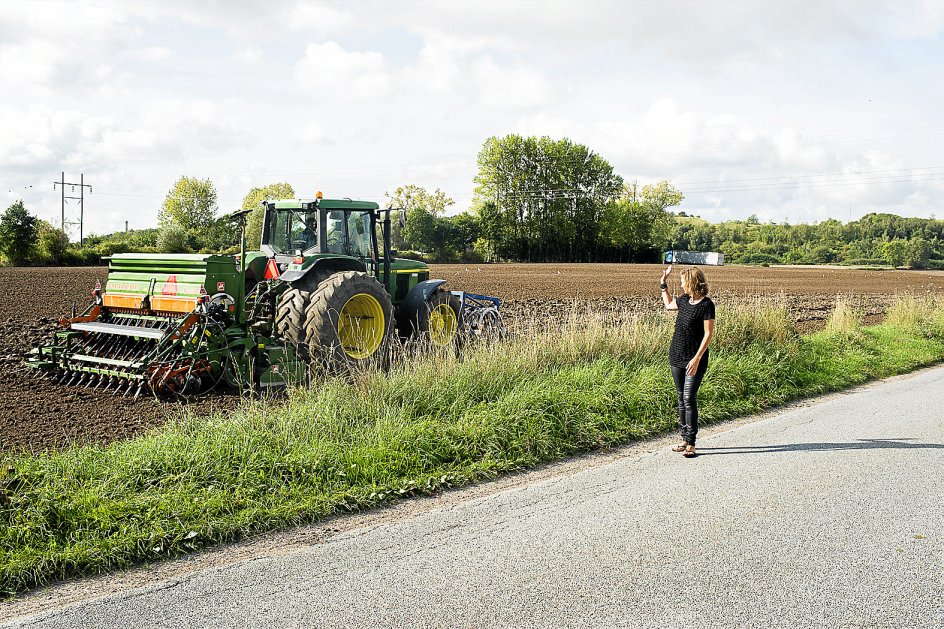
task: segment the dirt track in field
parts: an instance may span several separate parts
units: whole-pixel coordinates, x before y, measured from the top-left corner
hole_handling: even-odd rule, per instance
[[[107,274],[105,267],[78,268],[0,268],[0,450],[21,449],[41,450],[78,442],[106,443],[138,434],[164,423],[180,406],[143,397],[137,401],[79,387],[60,386],[30,377],[21,363],[29,349],[48,340],[60,317],[70,312],[74,299],[82,311],[96,279],[104,280]],[[506,320],[514,329],[525,330],[594,312],[616,321],[634,312],[657,311],[660,307],[658,289],[659,265],[548,264],[512,265],[434,265],[431,276],[449,280],[449,287],[501,297]],[[802,332],[822,327],[838,293],[847,294],[866,315],[866,323],[878,322],[897,293],[944,292],[944,272],[896,271],[865,271],[837,269],[723,267],[706,269],[715,301],[770,297],[783,294]],[[234,394],[216,393],[189,403],[193,411],[206,414],[215,408],[232,408],[238,399]]]

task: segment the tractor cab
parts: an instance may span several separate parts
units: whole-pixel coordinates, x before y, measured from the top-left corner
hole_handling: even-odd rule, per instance
[[[381,210],[377,203],[344,199],[325,199],[318,195],[314,200],[293,199],[264,202],[264,212],[261,251],[275,266],[275,271],[267,271],[270,277],[277,271],[278,278],[289,283],[299,282],[311,272],[319,276],[329,272],[356,271],[370,274],[384,286],[396,305],[404,300],[412,289],[429,278],[429,266],[420,261],[396,258],[390,244],[390,210]],[[264,265],[264,258],[260,258],[254,265]],[[262,268],[248,275],[261,275]],[[246,277],[251,282],[255,277]]]
[[[299,256],[330,255],[347,256],[365,261],[376,259],[379,206],[375,203],[359,201],[318,199],[313,201],[297,200],[286,200],[266,202],[261,247],[262,251],[282,263]]]

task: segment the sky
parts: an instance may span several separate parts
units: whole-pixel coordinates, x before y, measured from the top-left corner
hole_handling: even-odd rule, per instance
[[[944,0],[877,2],[592,2],[453,1],[449,2],[157,1],[109,2],[1,0],[0,5],[0,188],[4,208],[21,197],[32,212],[58,226],[62,210],[58,178],[86,182],[85,234],[154,226],[162,198],[181,175],[211,179],[218,191],[220,213],[236,210],[251,187],[287,180],[300,196],[350,197],[385,202],[385,194],[406,183],[446,191],[460,212],[472,206],[477,154],[486,138],[513,133],[571,138],[606,158],[625,180],[648,183],[667,178],[686,195],[679,209],[715,222],[756,215],[764,222],[848,221],[874,211],[944,218]],[[78,202],[67,201],[67,221],[78,217]]]

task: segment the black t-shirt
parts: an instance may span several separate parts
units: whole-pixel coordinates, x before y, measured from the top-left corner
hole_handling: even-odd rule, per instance
[[[673,338],[670,345],[669,360],[671,366],[680,367],[686,367],[688,363],[696,354],[703,339],[705,330],[704,321],[715,319],[715,306],[710,298],[705,297],[693,305],[688,295],[682,295],[676,299],[678,311]],[[707,349],[700,362],[699,369],[707,365],[708,353]]]

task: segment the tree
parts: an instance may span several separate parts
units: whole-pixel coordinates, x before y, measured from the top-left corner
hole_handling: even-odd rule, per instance
[[[927,267],[930,256],[932,250],[930,244],[923,237],[917,237],[911,239],[908,243],[905,253],[906,262],[908,266],[917,269],[922,269]]]
[[[432,249],[421,246],[419,241],[412,241],[405,234],[410,233],[424,241],[427,236],[417,236],[423,229],[428,229],[429,218],[423,213],[428,213],[434,218],[444,216],[447,209],[456,202],[438,188],[430,194],[425,188],[412,184],[396,187],[393,193],[385,192],[391,207],[404,209],[406,213],[406,220],[407,226],[401,227],[399,220],[391,220],[391,242],[393,247],[397,249],[416,249],[426,251],[432,251]],[[423,227],[417,227],[412,230],[408,227],[411,221],[422,223]]]
[[[570,140],[509,135],[501,138],[493,137],[486,140],[478,156],[478,172],[473,206],[479,211],[485,208],[494,209],[498,217],[482,221],[483,227],[498,239],[491,246],[500,256],[531,261],[587,261],[596,259],[600,240],[600,219],[605,207],[619,195],[623,182],[608,162],[585,146]]]
[[[886,242],[884,245],[884,256],[894,268],[903,266],[906,260],[906,241],[897,239]]]
[[[660,249],[667,245],[676,223],[675,216],[669,212],[668,208],[679,205],[685,196],[667,181],[663,181],[640,188],[636,182],[627,185],[620,198],[605,208],[601,220],[601,237],[608,244],[618,249],[625,250],[630,259],[641,261],[650,251]]]
[[[440,218],[424,207],[415,207],[407,211],[407,220],[402,229],[402,237],[411,249],[426,252],[432,252],[438,247],[438,222]]]
[[[260,187],[253,187],[244,198],[242,204],[242,209],[253,209],[252,213],[248,216],[246,233],[247,247],[254,249],[261,246],[261,241],[264,213],[262,202],[283,199],[290,199],[295,197],[295,192],[292,186],[286,182],[279,182]]]
[[[69,243],[69,239],[66,233],[47,222],[40,220],[38,223],[38,255],[44,263],[61,264],[65,259],[68,253]]]
[[[210,179],[200,179],[182,176],[174,185],[165,198],[158,216],[160,225],[165,228],[173,223],[185,230],[199,236],[214,222],[217,208],[217,193]]]
[[[37,219],[28,212],[22,200],[18,200],[8,207],[0,219],[0,252],[12,265],[21,265],[29,262],[35,246],[37,237]]]

